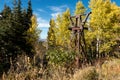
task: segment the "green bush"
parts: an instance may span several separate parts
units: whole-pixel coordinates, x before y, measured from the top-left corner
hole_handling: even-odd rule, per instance
[[[47,58],[49,59],[49,63],[52,64],[54,64],[64,66],[65,64],[69,64],[74,58],[75,57],[75,53],[70,51],[66,51],[59,49],[61,50],[55,49],[51,50],[50,49],[47,53]]]

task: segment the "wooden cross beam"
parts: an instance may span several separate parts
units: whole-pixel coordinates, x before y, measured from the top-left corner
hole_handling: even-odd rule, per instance
[[[71,16],[70,18],[72,26],[72,27],[69,28],[69,31],[70,29],[73,33],[74,31],[75,39],[76,39],[74,43],[75,43],[75,51],[76,49],[79,54],[81,53],[82,55],[82,56],[86,57],[86,52],[85,48],[86,50],[86,45],[84,35],[84,30],[89,28],[84,27],[85,24],[88,18],[91,13],[91,12],[85,15],[87,16],[83,19],[85,20],[82,20],[82,16],[83,16],[86,14],[82,15]],[[73,21],[73,18],[75,18],[75,21]],[[81,52],[80,51],[81,48]]]

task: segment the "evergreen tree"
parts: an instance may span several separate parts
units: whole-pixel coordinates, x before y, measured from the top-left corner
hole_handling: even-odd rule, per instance
[[[28,1],[28,2],[27,15],[27,16],[29,20],[32,16],[33,15],[32,10],[31,0]]]
[[[11,23],[11,11],[10,6],[9,8],[6,4],[4,7],[4,10],[2,12],[2,19],[0,21],[0,35],[1,43],[4,43],[2,44],[1,44],[1,48],[4,47],[4,49],[6,49],[5,44],[8,44],[8,40],[9,36],[6,36],[11,33],[9,31],[12,26]],[[7,50],[5,50],[4,53],[7,53],[5,51]],[[6,40],[6,38],[7,38],[7,39]]]
[[[21,0],[18,0],[18,6],[17,4],[18,10],[18,19],[21,19],[17,21],[20,21],[21,23],[22,18],[21,20],[22,17],[22,12],[21,8],[22,10],[21,5]]]
[[[12,26],[11,25],[11,21],[10,23],[11,19],[11,10],[9,6],[5,5],[4,8],[4,10],[0,13],[2,13],[2,17],[0,21],[0,75],[3,73],[1,72],[5,72],[10,66],[9,61],[10,53],[11,55],[13,48],[11,51],[10,47],[11,49],[10,43],[12,45],[9,40],[9,38],[8,34],[10,34],[10,31],[9,31]],[[8,66],[6,68],[6,70],[4,66]]]
[[[22,21],[21,22],[24,29],[26,31],[29,29],[30,25],[28,22],[27,13],[28,12],[24,9],[22,12]]]
[[[10,7],[5,4],[4,7],[3,11],[2,12],[2,17],[5,18],[10,16],[11,12],[11,11]]]
[[[16,0],[14,0],[13,3],[13,14],[14,20],[18,21],[17,20],[18,16],[17,15],[19,14],[18,11],[19,13],[18,9],[18,5]]]
[[[32,28],[33,28],[34,23],[35,19],[32,20],[32,23],[30,23],[31,19],[31,16],[28,18],[28,15],[31,15],[32,12],[31,13],[27,13],[26,10],[22,11],[21,2],[21,0],[14,0],[13,4],[13,8],[12,10],[9,6],[5,5],[3,11],[1,12],[2,16],[1,20],[0,21],[0,41],[1,39],[0,44],[0,67],[10,63],[10,58],[11,58],[13,62],[17,60],[16,59],[17,55],[21,55],[21,54],[25,53],[30,57],[32,58],[33,56],[34,51],[33,51],[34,49],[33,42],[29,42],[26,37],[28,37],[27,32]],[[36,39],[38,39],[38,31],[37,33],[35,29],[34,29],[32,33],[31,34],[31,35],[35,35],[34,37]],[[0,71],[0,73],[3,72],[4,68],[1,68]],[[30,37],[31,40],[33,37],[34,36]],[[31,9],[32,10],[32,6]]]

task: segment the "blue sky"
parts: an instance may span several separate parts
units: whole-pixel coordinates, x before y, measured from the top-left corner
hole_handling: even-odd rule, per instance
[[[75,9],[76,2],[80,0],[31,0],[32,2],[33,11],[34,13],[37,17],[38,24],[38,28],[42,30],[42,32],[40,36],[43,40],[44,39],[47,37],[47,33],[49,25],[49,20],[52,18],[56,18],[57,15],[62,13],[63,12],[68,8],[70,8],[71,14],[73,14]],[[12,1],[14,0],[0,0],[0,11],[2,10],[5,3],[8,5],[10,5],[12,8]],[[85,6],[87,8],[88,8],[89,0],[81,0]],[[28,0],[21,0],[22,2],[22,6],[24,7],[28,6],[27,5]],[[117,3],[116,4],[120,6],[120,0],[111,0]]]

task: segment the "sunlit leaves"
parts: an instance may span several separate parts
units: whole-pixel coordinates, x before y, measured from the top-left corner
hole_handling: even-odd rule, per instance
[[[119,20],[117,18],[120,13],[119,14],[120,10],[120,8],[115,4],[110,2],[112,1],[108,0],[97,0],[97,1],[95,0],[91,0],[90,3],[90,7],[92,11],[91,17],[90,20],[90,24],[93,31],[94,38],[97,37],[95,38],[99,38],[100,41],[99,42],[100,53],[109,53],[112,49],[112,47],[110,47],[116,45],[116,42],[115,41],[119,33],[118,31],[120,27],[118,26],[119,22],[118,22]],[[95,3],[95,1],[96,1],[96,4],[93,5],[93,3]]]

